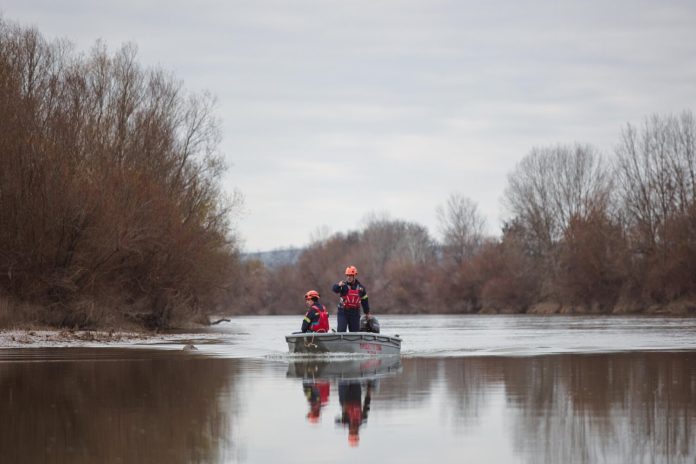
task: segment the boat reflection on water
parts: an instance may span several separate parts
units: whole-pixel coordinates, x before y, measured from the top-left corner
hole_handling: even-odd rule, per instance
[[[319,423],[323,408],[328,404],[332,385],[338,392],[340,410],[335,419],[334,423],[347,429],[349,446],[359,446],[360,436],[360,429],[367,421],[373,393],[377,391],[379,379],[401,373],[401,362],[398,356],[377,358],[341,360],[298,360],[289,363],[287,377],[302,378],[302,388],[308,403],[307,421],[314,424]]]
[[[396,374],[402,371],[401,360],[399,356],[383,356],[385,357],[353,358],[346,359],[338,358],[331,359],[327,358],[304,358],[291,361],[288,367],[287,376],[306,379],[356,380],[375,379]]]

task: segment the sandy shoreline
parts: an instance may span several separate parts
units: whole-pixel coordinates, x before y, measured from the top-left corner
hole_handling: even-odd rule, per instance
[[[80,331],[58,330],[0,330],[0,349],[7,348],[36,348],[59,347],[95,347],[162,344],[187,344],[189,340],[212,337],[212,334],[189,333],[185,334],[161,334],[120,331]]]

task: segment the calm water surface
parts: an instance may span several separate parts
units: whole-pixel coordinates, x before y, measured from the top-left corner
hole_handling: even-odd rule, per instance
[[[172,343],[134,347],[0,350],[0,462],[22,463],[170,462],[293,463],[393,462],[398,463],[696,463],[696,319],[631,317],[407,316],[381,317],[383,333],[403,336],[402,357],[364,358],[303,358],[288,356],[283,335],[298,328],[301,317],[240,317],[186,340],[172,336]],[[182,345],[190,340],[200,348],[195,352],[181,352]]]

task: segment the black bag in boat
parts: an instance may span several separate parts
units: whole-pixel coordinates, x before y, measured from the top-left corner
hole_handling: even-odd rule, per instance
[[[373,316],[368,319],[364,314],[360,320],[360,331],[365,332],[380,333],[380,326],[379,322],[376,317]]]

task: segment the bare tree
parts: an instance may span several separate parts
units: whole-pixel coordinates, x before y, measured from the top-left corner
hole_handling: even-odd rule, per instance
[[[622,133],[621,141],[617,149],[617,175],[622,209],[625,211],[629,225],[638,231],[636,246],[645,251],[656,246],[661,241],[660,232],[661,228],[670,217],[686,214],[696,198],[696,120],[692,112],[686,111],[677,117],[672,115],[664,117],[654,115],[645,121],[641,130],[628,124]]]
[[[631,296],[639,300],[662,303],[685,297],[696,295],[696,281],[693,263],[696,259],[696,245],[694,239],[696,220],[696,120],[692,112],[686,111],[681,114],[664,116],[654,115],[646,119],[640,129],[628,124],[623,132],[621,142],[617,148],[617,172],[620,207],[624,214],[624,224],[631,254]]]
[[[533,234],[540,252],[547,251],[560,240],[572,217],[584,217],[598,209],[603,210],[608,206],[611,184],[611,175],[602,163],[602,159],[596,150],[588,145],[574,144],[576,145],[560,145],[544,148],[533,148],[508,177],[508,184],[504,196],[506,205],[512,215],[522,226]]]
[[[368,263],[369,268],[376,273],[383,273],[390,263],[395,260],[405,260],[418,264],[423,264],[432,258],[434,253],[433,242],[426,228],[417,224],[400,220],[393,220],[384,215],[380,216],[375,215],[368,219],[364,230],[361,235],[361,242],[360,251]]]
[[[457,265],[470,258],[478,251],[483,243],[486,225],[485,218],[479,213],[477,205],[473,201],[458,193],[454,193],[449,196],[444,206],[438,206],[436,211],[440,230],[447,255],[451,256]]]
[[[389,309],[395,312],[412,312],[423,309],[428,292],[427,275],[434,262],[435,252],[434,243],[425,227],[411,222],[389,219],[384,216],[373,216],[360,236],[360,243],[355,252],[365,266],[371,281],[370,291],[374,296],[373,300],[383,309]]]

